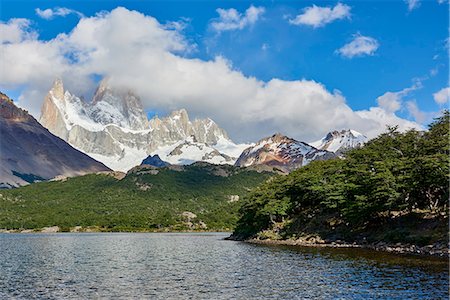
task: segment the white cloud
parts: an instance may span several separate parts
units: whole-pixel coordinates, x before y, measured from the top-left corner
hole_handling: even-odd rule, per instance
[[[391,92],[387,92],[381,96],[377,98],[377,101],[378,105],[386,111],[391,112],[395,112],[399,110],[401,108],[401,104],[400,97],[399,93]]]
[[[415,122],[403,119],[399,117],[394,113],[390,112],[386,112],[383,108],[377,107],[372,107],[367,110],[356,111],[355,113],[359,116],[367,120],[368,122],[374,120],[379,127],[372,127],[363,134],[369,137],[374,137],[380,133],[385,131],[387,126],[398,126],[399,131],[405,131],[411,129],[423,130],[422,126]]]
[[[302,14],[298,15],[293,19],[289,19],[289,23],[296,25],[308,25],[314,27],[314,28],[321,27],[336,20],[345,19],[349,19],[351,15],[350,13],[351,7],[347,5],[341,3],[337,3],[335,7],[322,7],[314,5],[310,7],[307,7],[304,9]]]
[[[81,18],[83,17],[83,14],[75,10],[70,9],[62,7],[57,7],[55,8],[50,8],[41,10],[40,8],[36,8],[35,11],[38,16],[46,20],[50,20],[57,16],[64,17],[70,14],[74,14]]]
[[[335,52],[345,57],[350,58],[367,55],[372,56],[376,51],[379,47],[379,44],[377,40],[371,37],[361,35],[358,33],[354,35],[354,36],[352,41],[346,44]]]
[[[405,129],[411,127],[420,128],[419,124],[396,117],[392,109],[377,107],[362,111],[354,111],[346,103],[345,97],[338,91],[329,91],[320,83],[306,79],[287,81],[274,78],[266,82],[245,75],[233,68],[232,63],[221,57],[208,61],[183,57],[194,46],[189,44],[176,26],[165,26],[152,17],[118,7],[110,12],[104,12],[93,17],[84,18],[67,34],[62,33],[50,41],[35,39],[13,38],[14,42],[2,43],[1,48],[0,64],[9,72],[0,72],[0,89],[26,87],[19,99],[19,103],[37,117],[44,97],[56,77],[62,77],[67,88],[77,94],[89,98],[95,88],[94,75],[109,76],[112,84],[133,89],[142,99],[146,109],[167,112],[172,109],[185,108],[195,117],[211,117],[227,130],[232,138],[238,141],[253,141],[278,131],[305,141],[316,140],[330,130],[338,128],[352,128],[372,137],[385,130],[385,125],[398,125]],[[27,33],[19,33],[20,38]]]
[[[450,87],[446,87],[433,94],[434,101],[438,104],[448,104],[450,100]]]
[[[424,112],[420,110],[415,100],[404,101],[406,97],[410,95],[413,91],[417,90],[423,87],[422,80],[428,79],[425,77],[423,78],[415,78],[413,85],[402,90],[397,92],[387,92],[381,96],[377,98],[377,102],[380,108],[384,110],[387,114],[393,114],[401,109],[403,110],[405,109],[414,120],[419,123],[422,124],[430,120],[436,113],[432,112]]]
[[[11,19],[7,22],[0,22],[0,41],[3,45],[3,43],[17,43],[21,42],[25,40],[31,40],[37,38],[37,33],[30,29],[30,22],[28,19],[18,18],[14,18],[16,19]]]
[[[408,101],[406,104],[407,109],[409,113],[414,119],[416,122],[423,123],[430,119],[431,119],[434,114],[435,113],[424,112],[420,110],[415,101]]]
[[[265,7],[256,7],[252,5],[246,10],[244,15],[239,12],[234,8],[226,9],[219,8],[216,10],[220,17],[211,22],[211,27],[215,30],[219,32],[223,31],[236,30],[240,30],[246,27],[255,24],[259,20],[261,16],[265,11]]]
[[[411,11],[419,7],[420,5],[420,0],[405,0],[406,3],[408,7],[408,11]]]
[[[387,112],[394,113],[399,110],[402,106],[402,102],[403,98],[413,91],[418,90],[416,89],[422,88],[422,83],[419,79],[415,79],[414,83],[411,87],[405,88],[403,90],[396,92],[391,92],[389,91],[382,95],[377,98],[378,106]]]

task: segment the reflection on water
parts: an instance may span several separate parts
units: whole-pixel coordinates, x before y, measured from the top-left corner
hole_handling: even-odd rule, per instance
[[[410,298],[433,299],[448,299],[448,273],[446,260],[396,256],[358,249],[330,249],[298,248],[283,246],[263,246],[222,240],[228,234],[218,233],[120,233],[72,234],[0,234],[0,299],[60,298],[87,299],[97,298],[208,299],[264,299],[343,298],[347,299],[378,298],[401,299]]]

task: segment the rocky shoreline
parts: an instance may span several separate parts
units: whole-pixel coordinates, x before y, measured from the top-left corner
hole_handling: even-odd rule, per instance
[[[395,244],[383,242],[371,243],[349,243],[344,241],[338,240],[330,242],[325,241],[318,237],[313,237],[283,240],[281,239],[260,239],[256,238],[248,239],[242,239],[232,235],[225,240],[241,241],[252,244],[271,245],[282,245],[303,247],[326,248],[354,248],[367,249],[386,252],[396,254],[401,254],[438,257],[445,258],[450,258],[450,251],[448,246],[444,244],[438,244],[422,246],[402,243],[395,243]],[[57,226],[36,229],[30,229],[16,230],[0,229],[0,233],[90,233],[113,232],[158,233],[168,233],[172,232],[179,233],[222,232],[228,232],[230,231],[207,230],[194,230],[172,231],[159,230],[153,231],[144,230],[126,231],[113,231],[98,227],[88,227],[84,228],[80,226],[70,228],[70,231],[63,231]]]
[[[436,257],[449,258],[450,254],[448,246],[444,244],[421,246],[400,243],[392,244],[384,242],[362,244],[354,243],[347,243],[342,241],[328,242],[323,242],[322,240],[314,241],[315,240],[310,241],[301,239],[294,240],[294,239],[285,240],[257,239],[248,239],[242,241],[249,243],[267,245],[283,245],[305,247],[318,247],[341,248],[357,248],[374,250],[397,254],[404,254],[424,256],[432,256]],[[231,236],[229,240],[234,240]]]

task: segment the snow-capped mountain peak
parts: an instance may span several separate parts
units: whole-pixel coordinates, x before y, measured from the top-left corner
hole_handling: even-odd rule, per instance
[[[334,154],[323,150],[319,150],[307,144],[277,133],[269,137],[264,138],[259,141],[253,146],[246,149],[243,152],[236,162],[236,166],[266,165],[275,167],[287,172],[291,171],[307,164],[312,160],[323,159],[334,157]]]
[[[115,89],[111,88],[107,79],[103,79],[100,83],[93,98],[90,114],[93,120],[104,125],[114,124],[123,128],[134,130],[145,130],[149,128],[148,120],[141,101],[139,97],[130,90],[124,89]]]
[[[156,151],[155,153],[159,154],[162,160],[166,161],[172,164],[189,164],[198,161],[204,161],[209,162],[215,164],[233,164],[236,159],[225,154],[220,152],[212,146],[205,143],[198,142],[194,135],[188,138],[183,142],[179,143],[169,152],[162,149]]]
[[[237,145],[230,140],[226,132],[221,128],[210,118],[190,120],[188,113],[185,109],[179,109],[162,118],[154,117],[149,122],[140,99],[134,92],[126,89],[111,87],[107,79],[101,81],[91,102],[87,102],[65,90],[62,80],[57,79],[46,97],[41,110],[40,123],[54,134],[60,137],[79,150],[102,162],[113,170],[126,171],[139,164],[151,153],[160,153],[164,158],[178,147],[182,154],[170,156],[168,161],[172,163],[187,163],[197,160],[201,160],[213,163],[226,163],[233,164],[239,154],[246,145]]]
[[[310,144],[318,149],[330,151],[336,153],[341,153],[353,148],[359,147],[363,145],[368,140],[366,136],[354,130],[349,129],[345,130],[337,131],[337,130],[329,132],[325,137],[320,140],[310,143]]]

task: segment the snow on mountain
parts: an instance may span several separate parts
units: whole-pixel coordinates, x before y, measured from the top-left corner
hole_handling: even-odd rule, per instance
[[[101,82],[91,102],[87,102],[65,90],[61,80],[56,80],[52,88],[47,95],[42,107],[40,121],[42,125],[77,149],[102,162],[111,169],[119,171],[126,171],[139,164],[150,154],[160,154],[163,159],[171,163],[188,163],[201,160],[212,163],[226,163],[233,164],[243,149],[249,145],[237,145],[230,139],[225,131],[209,118],[190,120],[187,111],[183,109],[172,112],[169,116],[161,118],[157,117],[148,120],[139,97],[131,91],[124,89],[116,89],[109,86],[107,79]],[[192,136],[195,140],[189,140]]]
[[[367,137],[357,131],[348,129],[349,130],[334,131],[330,132],[323,138],[315,142],[309,144],[321,150],[325,150],[339,154],[340,154],[346,150],[362,146],[368,139]]]
[[[211,163],[216,164],[233,164],[236,159],[225,154],[221,153],[213,147],[205,143],[200,143],[192,136],[184,141],[179,143],[173,148],[167,147],[161,149],[154,152],[156,154],[158,154],[163,161],[166,161],[172,164],[190,164],[197,161],[202,161]]]
[[[154,149],[183,140],[185,140],[192,136],[194,136],[197,142],[212,145],[216,145],[220,139],[233,143],[229,138],[226,132],[221,128],[212,120],[208,118],[206,119],[196,119],[191,122],[185,108],[177,111],[173,111],[170,115],[161,119],[155,115],[149,122],[150,127],[152,130],[152,135],[154,138],[151,142],[150,147]]]
[[[123,145],[121,154],[105,155],[94,153],[85,153],[93,158],[98,161],[100,161],[111,169],[115,171],[119,171],[126,172],[133,167],[141,164],[142,160],[146,158],[148,155],[146,151],[141,149],[137,149],[124,146]]]
[[[115,124],[122,128],[134,130],[147,130],[149,126],[148,120],[142,104],[140,98],[134,94],[131,90],[123,89],[112,89],[109,85],[108,80],[102,80],[93,98],[90,114],[92,119],[97,123],[106,125],[109,124]]]
[[[236,159],[240,156],[243,151],[249,147],[254,146],[254,143],[246,143],[236,144],[230,140],[222,137],[220,137],[217,141],[217,142],[214,146],[214,148],[218,150],[218,151]]]
[[[237,166],[265,165],[275,167],[285,172],[289,172],[300,167],[304,166],[313,160],[324,159],[335,157],[333,153],[323,150],[319,150],[312,146],[280,134],[274,134],[273,136],[262,139],[255,144],[255,145],[248,148],[241,154],[235,164]]]

